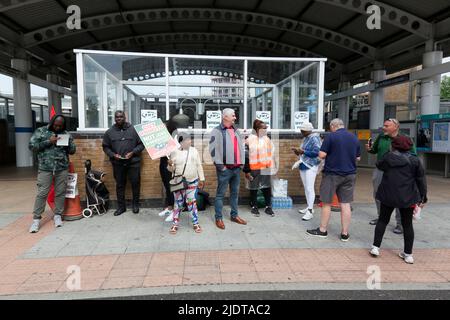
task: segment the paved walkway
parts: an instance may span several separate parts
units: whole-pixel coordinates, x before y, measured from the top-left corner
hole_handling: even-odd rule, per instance
[[[388,227],[383,244],[382,255],[376,259],[369,256],[367,249],[371,244],[374,227],[367,222],[375,216],[375,207],[363,199],[370,199],[371,188],[366,188],[370,178],[370,170],[360,170],[349,243],[339,241],[339,213],[333,213],[327,240],[312,238],[305,234],[306,229],[317,226],[320,216],[319,210],[312,221],[301,222],[297,204],[293,210],[277,210],[274,218],[262,213],[260,217],[253,217],[247,208],[240,207],[241,216],[249,222],[244,226],[230,222],[225,214],[226,230],[215,228],[212,208],[200,214],[200,221],[204,229],[203,233],[195,234],[186,213],[182,214],[181,227],[177,235],[169,235],[168,230],[170,225],[157,215],[158,209],[142,209],[138,215],[129,212],[115,218],[110,211],[107,215],[65,223],[62,228],[54,229],[51,219],[51,213],[47,212],[41,231],[31,235],[27,231],[32,218],[30,213],[34,196],[34,180],[0,181],[0,191],[7,195],[0,208],[0,297],[5,298],[75,298],[142,295],[176,292],[247,290],[367,289],[368,269],[379,268],[382,289],[421,289],[425,288],[450,289],[450,230],[448,186],[449,181],[436,177],[429,178],[431,204],[425,208],[422,220],[415,223],[415,265],[407,265],[397,255],[403,244],[402,237],[392,233],[393,223]],[[81,289],[76,291],[69,290],[72,277],[67,271],[69,266],[79,266],[81,274]]]

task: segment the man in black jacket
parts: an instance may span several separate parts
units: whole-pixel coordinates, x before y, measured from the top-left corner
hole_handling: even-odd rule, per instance
[[[132,200],[133,213],[139,213],[140,183],[140,153],[144,150],[144,146],[134,127],[130,123],[126,122],[124,111],[115,111],[115,124],[109,129],[105,133],[102,144],[103,150],[110,158],[113,168],[114,177],[116,181],[116,189],[118,205],[118,209],[114,213],[115,217],[126,211],[125,196],[125,191],[127,176],[129,176],[132,187],[133,202]]]

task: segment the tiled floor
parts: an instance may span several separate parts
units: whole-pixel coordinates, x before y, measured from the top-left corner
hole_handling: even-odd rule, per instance
[[[76,270],[80,271],[80,291],[97,291],[125,288],[160,288],[180,286],[243,284],[336,283],[365,284],[373,269],[380,271],[379,278],[382,283],[394,283],[441,284],[450,282],[450,221],[447,216],[450,204],[443,201],[449,189],[447,180],[431,181],[430,190],[435,190],[434,200],[424,209],[423,219],[415,223],[415,265],[407,265],[396,255],[403,244],[403,238],[392,233],[393,224],[387,229],[381,256],[375,259],[369,256],[367,249],[372,240],[374,227],[367,222],[376,215],[374,206],[367,201],[355,202],[350,232],[351,238],[348,243],[339,242],[340,222],[339,213],[333,213],[328,239],[311,238],[305,234],[307,228],[318,226],[320,210],[310,222],[301,222],[297,206],[292,210],[278,210],[275,218],[263,214],[258,218],[251,216],[247,208],[241,207],[241,216],[248,220],[248,225],[242,226],[225,219],[226,230],[215,228],[212,209],[201,213],[200,220],[204,230],[203,234],[194,234],[187,215],[183,213],[180,231],[175,236],[168,233],[169,225],[156,215],[158,209],[142,209],[140,214],[135,215],[130,212],[116,218],[110,213],[104,216],[65,223],[63,227],[55,230],[47,213],[39,233],[30,235],[27,231],[31,221],[30,208],[33,202],[29,198],[32,192],[28,190],[24,201],[20,194],[11,193],[6,203],[15,209],[10,212],[3,206],[0,210],[0,295],[68,292],[77,287]],[[0,181],[0,190],[19,188],[15,183]],[[360,200],[370,199],[365,186],[356,193]],[[28,181],[18,181],[20,187]]]

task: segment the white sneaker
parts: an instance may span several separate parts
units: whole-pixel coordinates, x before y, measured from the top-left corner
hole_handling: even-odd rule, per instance
[[[379,248],[375,246],[372,246],[371,250],[369,252],[372,256],[377,257],[380,255]]]
[[[173,210],[171,210],[169,214],[165,220],[167,222],[172,222],[173,220]]]
[[[61,227],[63,225],[61,215],[54,215],[54,223],[55,227]]]
[[[302,218],[302,220],[307,221],[312,219],[313,217],[313,212],[315,211],[311,210],[308,210]]]
[[[403,259],[406,263],[411,264],[415,263],[414,262],[414,260],[412,254],[405,254],[404,252],[400,252],[399,255],[399,257]]]
[[[40,220],[38,219],[33,219],[33,222],[31,226],[30,227],[29,232],[32,233],[37,233],[39,230],[40,224]]]
[[[166,215],[170,214],[171,210],[170,210],[167,208],[165,208],[165,209],[157,214],[161,217],[162,217]]]
[[[304,208],[306,209],[299,209],[299,211],[298,212],[302,214],[306,214],[308,212],[308,208]]]

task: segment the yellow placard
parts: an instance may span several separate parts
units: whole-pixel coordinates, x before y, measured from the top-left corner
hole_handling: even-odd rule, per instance
[[[371,131],[369,130],[358,130],[357,134],[358,138],[358,140],[368,140],[371,136]]]

